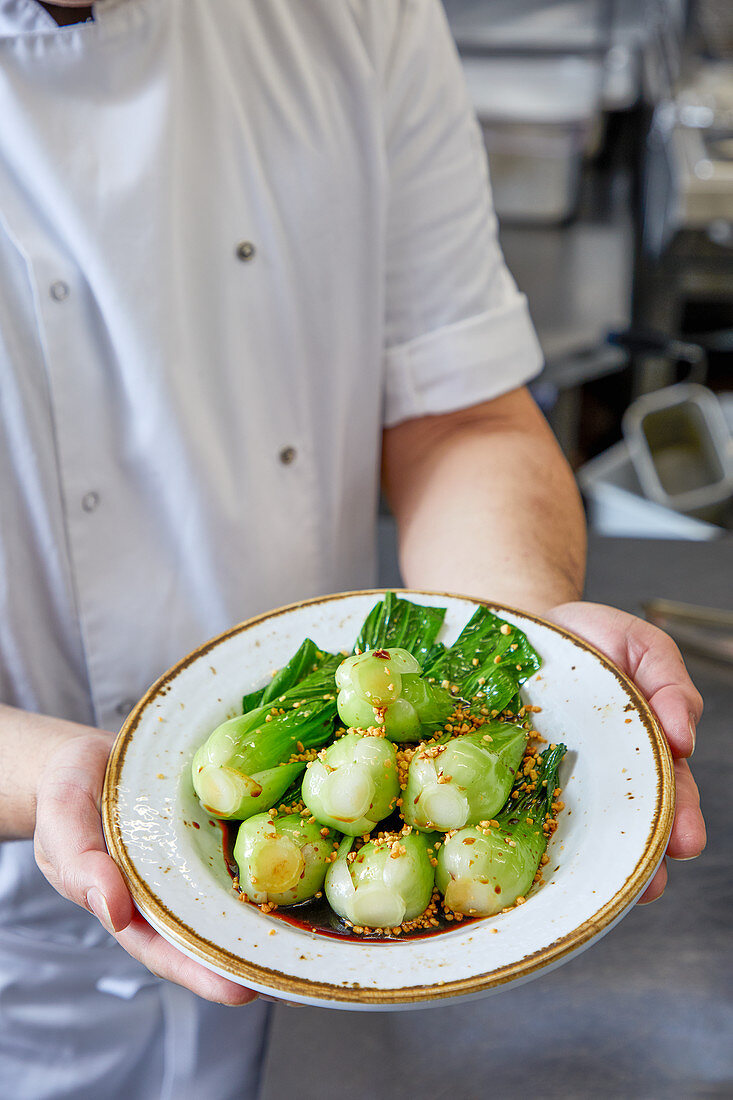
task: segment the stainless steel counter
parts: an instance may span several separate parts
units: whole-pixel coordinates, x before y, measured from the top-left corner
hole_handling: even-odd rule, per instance
[[[733,849],[733,739],[731,735],[733,669],[690,660],[689,667],[707,702],[694,762],[708,824],[709,845],[700,860],[669,866],[670,882],[663,900],[634,910],[598,944],[557,970],[528,984],[470,1004],[412,1012],[377,1014],[277,1008],[266,1068],[263,1100],[295,1095],[306,1100],[399,1100],[414,1096],[429,1100],[483,1100],[488,1096],[508,1100],[587,1100],[597,1098],[668,1100],[733,1096],[733,877],[730,854]],[[637,611],[642,601],[654,595],[733,609],[733,538],[703,543],[595,538],[590,547],[587,598]],[[382,584],[398,584],[392,532],[384,521]]]

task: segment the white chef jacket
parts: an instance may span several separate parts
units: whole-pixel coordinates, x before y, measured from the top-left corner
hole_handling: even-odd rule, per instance
[[[536,372],[541,361],[524,300],[505,269],[496,241],[483,149],[439,0],[101,0],[93,22],[60,29],[34,0],[0,0],[0,699],[13,705],[113,729],[152,680],[188,650],[241,618],[299,598],[373,583],[380,434],[383,424],[467,406],[516,388]],[[0,1081],[13,1080],[12,1097],[195,1096],[250,1096],[265,1023],[259,1008],[228,1014],[154,979],[123,953],[92,918],[56,895],[36,870],[29,842],[0,845]]]

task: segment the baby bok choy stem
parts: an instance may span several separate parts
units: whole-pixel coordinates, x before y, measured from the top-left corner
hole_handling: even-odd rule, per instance
[[[446,909],[469,916],[491,916],[525,898],[533,884],[554,828],[554,813],[559,767],[566,750],[563,744],[547,749],[535,762],[535,766],[517,782],[506,806],[494,819],[453,832],[439,848],[437,856],[436,884],[443,895]]]
[[[297,814],[275,816],[266,813],[255,815],[240,825],[234,849],[234,857],[239,869],[239,884],[242,891],[250,900],[258,904],[290,905],[305,901],[312,897],[322,888],[326,872],[334,853],[336,834],[318,823],[305,821]]]
[[[341,658],[329,656],[318,668],[280,695],[243,715],[232,718],[218,726],[195,754],[192,764],[192,780],[195,791],[206,811],[220,818],[243,819],[268,809],[278,801],[303,770],[305,763],[293,757],[302,756],[305,750],[323,745],[333,734],[336,712],[334,672]]]
[[[370,832],[376,824],[392,811],[399,796],[399,786],[395,746],[383,736],[363,734],[352,730],[324,750],[308,765],[302,784],[302,797],[305,805],[317,820],[346,834],[354,836]]]
[[[364,729],[381,726],[389,739],[399,741],[413,741],[440,727],[455,708],[455,701],[449,692],[438,684],[430,683],[422,677],[420,664],[407,650],[400,648],[374,650],[349,657],[338,668],[335,679],[338,688],[337,705],[340,718],[349,727]]]
[[[424,913],[431,899],[434,885],[434,837],[413,831],[382,835],[352,853],[353,838],[345,837],[340,846],[336,859],[328,869],[325,882],[325,893],[331,907],[338,915],[360,928],[392,930]]]
[[[519,726],[503,722],[486,722],[474,732],[457,737],[443,744],[429,744],[416,752],[410,763],[407,786],[404,792],[402,813],[405,821],[422,829],[447,831],[493,817],[506,802],[525,750],[527,732]]]

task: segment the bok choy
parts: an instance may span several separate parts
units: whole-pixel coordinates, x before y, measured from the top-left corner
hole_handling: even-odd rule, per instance
[[[480,726],[474,732],[453,738],[442,745],[429,744],[416,752],[410,764],[407,785],[403,797],[403,816],[405,821],[422,829],[446,831],[493,817],[506,802],[526,746],[527,732],[520,726],[505,722],[491,721]]]
[[[494,820],[456,831],[442,844],[437,854],[436,884],[444,897],[446,907],[454,912],[472,916],[491,916],[525,898],[532,886],[554,826],[553,802],[555,802],[559,767],[566,750],[564,745],[557,745],[545,751],[537,761],[536,778],[529,783],[525,777],[515,788],[514,795]]]
[[[293,758],[303,754],[305,750],[325,744],[333,736],[336,713],[334,674],[341,658],[318,651],[319,659],[316,669],[295,679],[285,691],[245,714],[229,719],[216,728],[195,754],[192,765],[192,780],[195,791],[205,809],[216,817],[243,819],[273,807],[304,769],[304,762]],[[293,660],[302,672],[302,646]]]

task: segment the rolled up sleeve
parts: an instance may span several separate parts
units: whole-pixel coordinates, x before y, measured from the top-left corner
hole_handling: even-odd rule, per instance
[[[388,427],[410,418],[450,411],[488,400],[527,382],[541,369],[542,357],[524,296],[519,293],[506,267],[498,242],[483,141],[468,95],[459,60],[439,0],[403,0],[385,76],[385,117],[389,188],[386,248],[385,373],[384,423]]]

